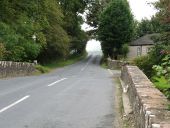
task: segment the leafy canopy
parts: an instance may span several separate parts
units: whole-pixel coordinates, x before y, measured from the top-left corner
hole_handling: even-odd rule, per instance
[[[113,57],[113,55],[116,60],[117,58],[117,57],[120,52],[123,45],[124,44],[130,41],[133,35],[133,27],[134,23],[133,18],[128,2],[125,0],[112,0],[111,3],[109,3],[108,7],[102,12],[100,16],[98,34],[98,38],[101,42],[103,52],[105,56],[108,56]]]

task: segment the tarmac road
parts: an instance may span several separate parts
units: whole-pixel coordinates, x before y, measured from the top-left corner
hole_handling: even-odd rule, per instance
[[[115,84],[110,73],[105,69],[101,68],[99,64],[100,62],[101,56],[95,53],[90,55],[85,59],[75,64],[62,68],[58,69],[51,73],[39,76],[20,77],[16,78],[4,79],[0,80],[0,128],[119,128],[116,121],[114,92],[115,92],[114,86]]]

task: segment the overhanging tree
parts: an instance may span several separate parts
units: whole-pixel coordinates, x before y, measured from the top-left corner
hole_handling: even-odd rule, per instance
[[[88,0],[68,0],[62,1],[64,0],[59,0],[60,2],[61,7],[64,15],[64,25],[63,25],[65,30],[69,36],[70,40],[70,49],[69,47],[70,52],[72,51],[76,51],[73,53],[78,54],[83,54],[85,49],[86,43],[88,39],[85,32],[81,30],[81,24],[83,23],[83,19],[82,18],[79,14],[84,12],[84,8],[85,9],[88,2]]]
[[[158,10],[157,16],[159,17],[161,22],[165,24],[170,24],[170,1],[168,0],[159,0],[159,1],[155,3],[155,6]]]
[[[92,27],[95,29],[93,29],[89,31],[88,30],[88,35],[92,38],[96,38],[96,35],[99,24],[99,18],[101,13],[107,6],[111,0],[89,0],[88,4],[86,8],[88,11],[86,12],[86,16],[87,20],[86,23]]]
[[[66,58],[69,54],[71,50],[76,50],[80,55],[85,50],[86,40],[87,42],[87,37],[85,32],[81,30],[81,25],[83,21],[79,13],[83,13],[89,0],[13,0],[15,1],[7,0],[1,0],[0,5],[1,6],[0,11],[0,48],[4,48],[4,50],[0,50],[0,60],[27,61],[31,61],[38,58],[38,61],[45,62],[50,59]]]
[[[128,0],[112,0],[108,6],[102,13],[100,16],[98,32],[98,38],[101,42],[103,52],[105,57],[111,56],[109,57],[116,59],[117,59],[118,55],[122,52],[120,52],[123,45],[124,44],[130,41],[133,35],[133,31],[134,23],[133,16],[130,9],[129,4],[127,1]]]
[[[98,28],[99,16],[102,11],[107,5],[111,0],[92,0],[88,2],[87,11],[88,9],[87,14],[87,21],[86,23],[95,28]]]

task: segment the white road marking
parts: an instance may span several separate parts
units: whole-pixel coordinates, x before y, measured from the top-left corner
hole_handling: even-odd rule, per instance
[[[84,71],[87,67],[92,59],[92,56],[91,56],[86,64],[81,70],[82,71]]]
[[[0,110],[0,114],[1,113],[16,105],[30,97],[28,94],[27,96],[26,96],[15,102],[8,106],[3,108],[3,109]]]
[[[65,80],[68,78],[63,78],[61,79],[56,81],[46,86],[48,86],[49,87],[55,85],[55,84]]]
[[[113,73],[109,68],[108,70],[111,75],[113,75]]]
[[[85,69],[89,64],[89,62],[80,70],[82,71],[86,70]]]

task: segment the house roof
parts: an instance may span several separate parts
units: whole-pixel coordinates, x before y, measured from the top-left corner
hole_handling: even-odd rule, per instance
[[[146,35],[141,37],[136,40],[132,41],[130,44],[130,46],[135,46],[148,45],[153,45],[154,43],[155,42],[151,39],[152,37],[158,35],[156,34],[148,34]]]

